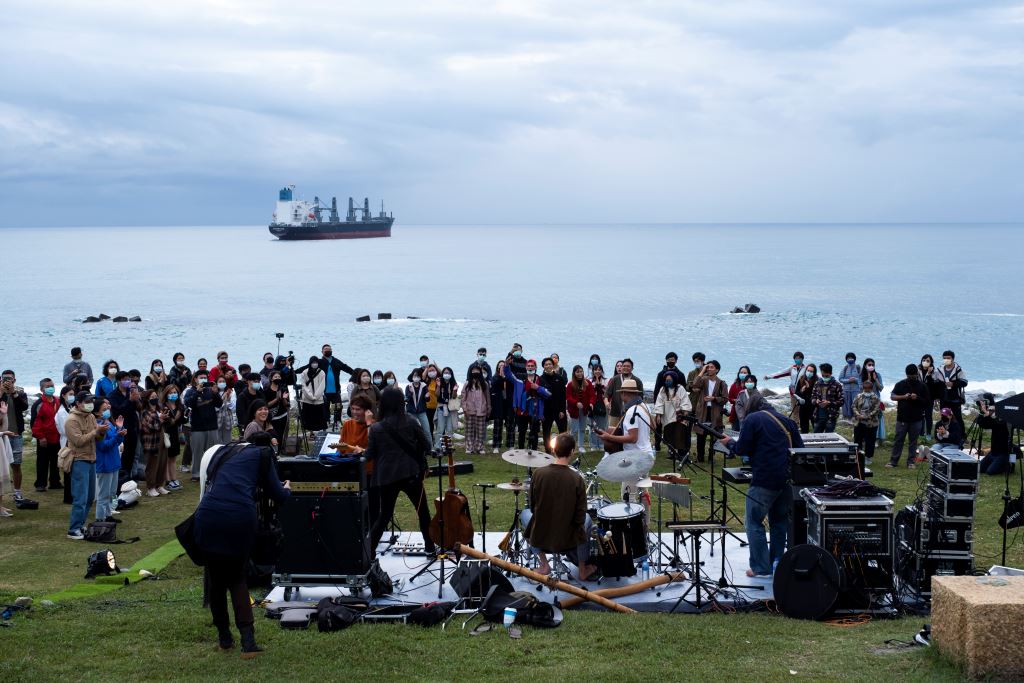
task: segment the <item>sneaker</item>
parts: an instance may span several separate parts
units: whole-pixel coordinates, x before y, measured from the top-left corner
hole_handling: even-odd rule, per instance
[[[24,496],[20,490],[15,490],[13,495],[13,499],[17,502],[24,500]]]
[[[45,492],[46,491],[46,487],[42,487],[37,486],[36,485],[35,490],[37,493]]]
[[[162,486],[157,488],[157,492],[161,495],[167,495],[171,492],[164,487]]]
[[[866,458],[865,460],[865,464],[868,465],[874,464],[873,463],[873,459],[871,458]]]
[[[149,489],[146,495],[149,497],[158,497],[160,494],[157,489]]]
[[[179,471],[181,472],[185,472],[186,473],[191,471],[191,468],[188,466],[184,466],[184,465],[179,467]]]
[[[13,513],[8,509],[6,508],[0,507],[0,517],[8,518],[9,517],[13,517]]]
[[[114,509],[111,510],[111,515],[120,515],[122,514],[121,511]]]
[[[891,462],[885,464],[885,468],[893,468],[895,467]]]
[[[81,533],[80,529],[67,534],[67,538],[73,540],[84,540],[85,536]]]
[[[492,449],[492,453],[494,454],[498,454],[499,453],[499,449],[496,447]]]

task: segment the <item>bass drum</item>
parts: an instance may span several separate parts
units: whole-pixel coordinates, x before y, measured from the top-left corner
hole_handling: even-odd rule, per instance
[[[645,509],[643,505],[635,503],[619,503],[605,506],[597,511],[601,555],[599,563],[605,576],[634,576],[636,572],[635,560],[648,554],[647,535],[644,518]]]

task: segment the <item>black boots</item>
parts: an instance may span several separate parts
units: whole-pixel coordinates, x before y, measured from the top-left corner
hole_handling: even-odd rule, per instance
[[[218,650],[225,651],[232,649],[235,645],[232,633],[228,626],[217,626],[218,632]]]
[[[250,624],[249,626],[241,627],[239,629],[242,647],[242,652],[241,657],[244,659],[250,659],[255,657],[264,650],[258,647],[255,641],[254,632],[254,627]]]

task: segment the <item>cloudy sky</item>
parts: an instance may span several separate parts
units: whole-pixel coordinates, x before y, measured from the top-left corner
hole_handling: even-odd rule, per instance
[[[258,224],[268,222],[278,187],[293,182],[303,194],[383,197],[402,223],[671,222],[1024,221],[1024,3],[975,0],[665,0],[466,1],[178,0],[173,2],[5,0],[0,39],[0,225]]]

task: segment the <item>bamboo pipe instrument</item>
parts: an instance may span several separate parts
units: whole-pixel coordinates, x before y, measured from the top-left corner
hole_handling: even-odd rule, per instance
[[[595,595],[609,598],[634,594],[653,587],[685,579],[685,575],[681,572],[670,574],[662,574],[642,582],[626,586],[611,588],[607,588],[592,592]],[[582,597],[573,597],[558,601],[563,608],[575,607],[585,601]]]

